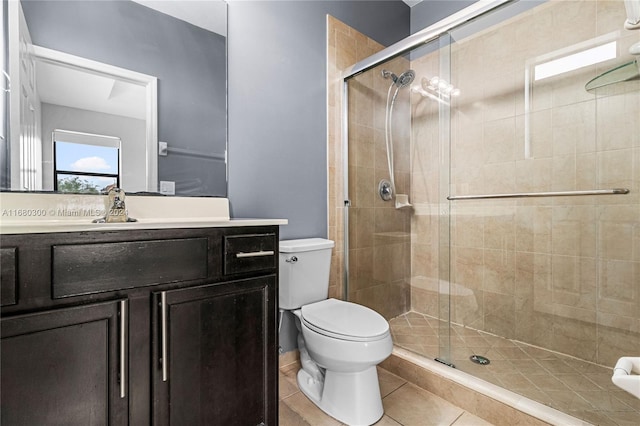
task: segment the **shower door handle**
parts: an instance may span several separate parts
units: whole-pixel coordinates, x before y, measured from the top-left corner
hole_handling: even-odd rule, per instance
[[[464,195],[460,196],[450,195],[446,199],[452,201],[461,200],[492,199],[509,198],[522,198],[545,197],[574,196],[610,195],[625,195],[631,191],[627,188],[614,188],[612,189],[580,190],[564,191],[535,192],[525,193],[484,194],[482,195]]]

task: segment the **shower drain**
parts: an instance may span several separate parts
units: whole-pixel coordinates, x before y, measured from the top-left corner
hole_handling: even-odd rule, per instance
[[[488,358],[478,355],[472,355],[470,358],[471,361],[477,364],[482,365],[486,365],[490,364],[490,360]]]

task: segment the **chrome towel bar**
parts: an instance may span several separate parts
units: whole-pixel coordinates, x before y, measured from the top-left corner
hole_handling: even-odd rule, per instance
[[[626,188],[615,188],[613,189],[591,190],[561,191],[520,193],[490,194],[478,195],[447,196],[447,200],[453,201],[460,200],[491,199],[516,198],[544,197],[567,196],[577,196],[604,195],[627,194],[631,191]]]

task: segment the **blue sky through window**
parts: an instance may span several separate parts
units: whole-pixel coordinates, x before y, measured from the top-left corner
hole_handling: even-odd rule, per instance
[[[73,143],[56,141],[56,169],[61,170],[87,172],[95,173],[118,174],[118,149],[113,147],[106,147],[93,145]]]
[[[119,165],[119,151],[118,147],[113,147],[81,143],[65,142],[57,140],[55,144],[55,153],[56,163],[55,178],[57,183],[56,188],[63,192],[86,193],[98,193],[105,190],[108,185],[118,185]],[[63,171],[69,173],[61,173]]]

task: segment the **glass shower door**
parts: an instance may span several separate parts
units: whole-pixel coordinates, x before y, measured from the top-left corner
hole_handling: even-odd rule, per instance
[[[640,83],[637,79],[588,90],[585,86],[606,72],[634,60],[627,49],[640,40],[640,32],[624,30],[625,13],[624,2],[598,1],[554,1],[542,3],[516,2],[451,31],[451,80],[461,93],[451,104],[450,185],[450,263],[440,267],[443,274],[449,273],[451,305],[451,359],[457,368],[586,420],[612,422],[631,414],[633,404],[624,393],[610,387],[611,369],[619,357],[640,353],[640,172]]]

